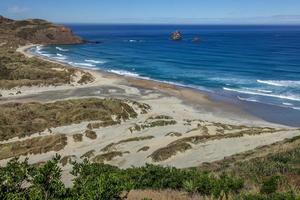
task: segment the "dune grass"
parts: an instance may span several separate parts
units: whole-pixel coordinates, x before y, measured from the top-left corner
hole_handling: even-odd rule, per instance
[[[48,103],[44,104],[35,102],[31,103],[9,103],[0,105],[0,140],[6,140],[15,137],[21,137],[30,135],[34,133],[41,132],[48,128],[55,127],[88,121],[100,120],[103,121],[112,121],[113,116],[119,121],[137,117],[137,114],[134,109],[122,100],[114,99],[105,99],[89,98],[87,99],[83,99],[59,101],[52,103]]]

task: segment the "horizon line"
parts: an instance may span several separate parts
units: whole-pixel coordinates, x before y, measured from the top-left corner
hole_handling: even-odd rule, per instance
[[[137,23],[115,22],[55,22],[53,23],[62,24],[67,24],[90,25],[171,25],[169,26],[176,25],[186,25],[191,26],[189,25],[202,26],[202,25],[209,26],[300,26],[300,22],[298,23],[141,23],[135,22]]]

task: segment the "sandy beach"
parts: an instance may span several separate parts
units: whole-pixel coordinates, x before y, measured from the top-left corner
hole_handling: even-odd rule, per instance
[[[91,152],[92,156],[102,155],[113,152],[122,152],[103,162],[123,168],[134,166],[141,166],[146,163],[150,163],[175,166],[181,168],[198,166],[202,163],[216,161],[235,154],[243,152],[299,135],[300,131],[294,128],[270,123],[248,114],[236,106],[210,100],[206,95],[191,89],[153,81],[121,76],[95,70],[81,69],[94,75],[94,81],[84,85],[67,85],[43,87],[38,86],[17,88],[10,90],[1,90],[2,97],[0,103],[17,102],[25,103],[34,101],[43,103],[54,102],[58,100],[75,99],[94,97],[101,98],[115,98],[141,102],[150,105],[151,109],[148,113],[140,115],[136,118],[125,121],[117,125],[93,129],[97,135],[96,140],[85,137],[79,142],[74,140],[74,135],[79,133],[83,134],[90,121],[55,128],[31,135],[22,139],[14,138],[0,142],[4,144],[30,139],[41,136],[65,134],[67,138],[67,145],[61,150],[29,155],[29,163],[36,163],[48,160],[57,153],[72,160],[80,161],[86,152]],[[165,115],[166,121],[176,121],[172,124],[161,126],[147,127],[140,130],[134,129],[137,125],[143,126],[160,118]],[[72,178],[69,173],[71,166],[68,162],[63,168],[63,175],[64,181],[68,186]],[[181,139],[190,140],[190,149],[176,149]],[[22,46],[16,50],[28,57],[37,56],[30,54],[27,50],[35,45]],[[172,152],[171,156],[155,158],[155,152]],[[5,164],[8,159],[2,159],[0,163]],[[175,149],[168,150],[164,148],[171,147]],[[108,151],[102,150],[110,146]],[[68,64],[64,67],[73,67]],[[48,62],[57,62],[51,60]],[[136,139],[142,137],[144,139]]]

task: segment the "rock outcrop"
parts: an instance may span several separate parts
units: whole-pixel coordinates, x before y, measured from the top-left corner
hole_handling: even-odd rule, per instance
[[[182,40],[182,33],[180,31],[176,31],[172,33],[171,36],[171,40],[175,41],[179,41]]]
[[[9,34],[14,37],[26,43],[26,42],[42,44],[79,44],[85,42],[79,37],[74,35],[70,29],[64,26],[60,25],[53,24],[45,20],[37,19],[31,19],[18,21],[10,19],[0,16],[0,33],[5,33],[5,35]]]

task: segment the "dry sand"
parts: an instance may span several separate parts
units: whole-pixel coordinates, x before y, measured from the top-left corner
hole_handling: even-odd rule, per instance
[[[197,166],[204,162],[210,162],[223,159],[225,157],[253,149],[257,147],[274,143],[289,138],[300,135],[300,131],[292,128],[266,122],[244,112],[238,108],[228,104],[212,101],[205,95],[190,89],[178,87],[163,83],[152,81],[126,77],[102,72],[84,69],[95,77],[95,81],[85,85],[67,85],[55,87],[27,87],[19,88],[7,91],[0,91],[4,96],[0,101],[0,103],[15,102],[27,102],[32,101],[49,102],[64,99],[94,97],[104,98],[109,97],[136,100],[150,105],[152,110],[148,113],[139,115],[137,119],[131,119],[118,125],[93,130],[97,133],[97,139],[92,140],[84,136],[82,142],[75,142],[72,135],[85,132],[88,122],[61,127],[53,128],[51,134],[66,134],[68,138],[68,143],[64,149],[58,152],[51,152],[35,155],[29,155],[29,162],[34,163],[48,160],[57,153],[63,156],[74,156],[74,159],[80,161],[83,154],[89,151],[95,150],[95,155],[106,153],[100,150],[109,144],[115,143],[125,139],[144,136],[153,136],[154,138],[140,141],[136,141],[119,144],[114,146],[110,151],[118,151],[123,152],[123,156],[118,156],[109,161],[104,162],[124,168],[135,166],[140,166],[146,163],[151,163],[176,166],[181,168]],[[199,131],[190,131],[196,128],[201,124],[208,127],[208,134],[211,135],[217,134],[219,128],[211,122],[218,122],[223,124],[242,125],[259,127],[266,126],[279,129],[273,133],[265,133],[254,135],[244,135],[243,137],[223,138],[193,145],[192,148],[184,152],[180,152],[164,161],[158,162],[154,162],[149,156],[156,150],[166,146],[170,143],[184,137],[195,136],[203,134]],[[148,128],[140,131],[131,132],[130,128],[137,124],[143,124],[148,118],[159,115],[166,115],[172,117],[178,124],[165,126]],[[72,165],[67,165],[63,167],[64,171],[63,176],[65,183],[69,185],[72,177],[68,173]],[[19,48],[18,51],[27,56],[31,56],[26,50],[33,45]],[[178,137],[165,135],[171,132],[180,132],[182,135]],[[21,95],[4,95],[17,92],[15,91],[21,91]],[[236,129],[231,131],[225,130],[226,135],[236,131],[241,131]],[[0,143],[11,142],[18,140],[16,137],[10,140]],[[49,135],[49,131],[45,131],[40,135]],[[145,151],[138,151],[144,147],[150,147]],[[5,164],[8,160],[1,160],[0,164]],[[39,136],[40,134],[35,134],[28,138]],[[282,132],[281,128],[287,129]],[[188,120],[194,120],[189,123]]]

